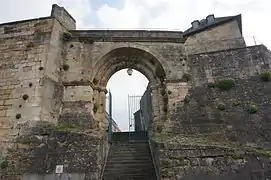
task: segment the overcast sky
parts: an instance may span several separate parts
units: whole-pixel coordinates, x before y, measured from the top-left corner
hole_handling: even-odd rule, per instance
[[[50,15],[52,4],[56,3],[61,6],[64,6],[77,21],[77,29],[92,29],[96,28],[117,29],[150,29],[173,30],[179,30],[183,31],[190,27],[190,23],[196,19],[203,19],[209,14],[215,14],[215,16],[228,16],[242,14],[244,36],[251,42],[254,35],[257,41],[263,43],[270,48],[271,44],[270,30],[271,26],[270,22],[271,14],[270,8],[271,4],[271,0],[0,0],[0,23],[24,19],[46,16]],[[133,76],[127,76],[126,71],[122,70],[112,76],[108,85],[112,92],[114,104],[113,115],[122,130],[128,130],[128,111],[127,98],[128,94],[142,95],[145,90],[147,84],[147,80],[143,75],[138,72],[134,72]]]

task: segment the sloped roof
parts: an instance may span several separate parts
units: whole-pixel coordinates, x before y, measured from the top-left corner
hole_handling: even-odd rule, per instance
[[[242,34],[242,21],[241,14],[234,16],[220,17],[216,17],[214,20],[214,22],[210,23],[207,24],[206,18],[201,20],[198,28],[194,29],[191,27],[185,31],[183,32],[183,36],[189,36],[203,31],[213,27],[217,26],[233,21],[237,21],[241,34]]]

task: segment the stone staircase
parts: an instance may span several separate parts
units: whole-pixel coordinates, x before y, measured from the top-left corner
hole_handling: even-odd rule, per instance
[[[112,144],[109,150],[107,161],[103,175],[103,180],[156,180],[156,176],[151,154],[147,136],[145,132],[122,132],[120,133],[113,133],[112,140]]]

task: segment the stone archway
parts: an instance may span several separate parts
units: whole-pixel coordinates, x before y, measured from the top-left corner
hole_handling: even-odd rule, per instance
[[[149,81],[151,92],[152,102],[151,106],[153,111],[152,115],[153,117],[153,121],[148,130],[151,135],[157,127],[159,119],[164,119],[166,115],[167,98],[165,94],[165,87],[164,82],[166,78],[166,74],[164,68],[156,57],[150,53],[138,48],[128,47],[122,47],[111,50],[107,53],[96,63],[95,68],[92,79],[92,82],[94,86],[94,97],[93,95],[94,104],[105,104],[106,96],[106,86],[108,81],[113,74],[122,69],[131,68],[137,70],[143,74]],[[106,128],[106,122],[102,122],[105,120],[103,110],[100,110],[94,117],[100,122],[101,128]]]

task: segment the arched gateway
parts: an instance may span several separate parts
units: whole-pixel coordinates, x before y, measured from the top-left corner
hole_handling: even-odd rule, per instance
[[[185,31],[104,30],[76,30],[74,18],[63,8],[53,4],[51,15],[47,17],[0,24],[0,172],[0,179],[11,180],[17,179],[30,180],[48,179],[97,180],[101,177],[106,162],[110,162],[108,167],[114,173],[119,172],[114,163],[121,162],[119,168],[126,174],[138,168],[148,171],[147,167],[130,160],[144,159],[143,155],[153,156],[146,159],[156,167],[151,169],[158,179],[170,180],[177,179],[270,179],[269,161],[271,132],[270,127],[270,107],[271,53],[264,45],[247,46],[242,35],[241,15],[217,18],[213,15],[209,15],[205,19],[192,21],[192,26]],[[152,119],[148,125],[149,139],[139,146],[132,144],[120,146],[109,146],[107,139],[107,122],[105,115],[106,86],[109,79],[114,73],[124,68],[132,68],[138,70],[147,77],[150,83],[152,102]],[[136,168],[127,169],[127,158],[132,167],[137,164]],[[123,162],[113,156],[117,153]],[[115,148],[115,153],[107,153]],[[139,151],[126,151],[133,148]],[[124,150],[126,154],[118,154]],[[113,180],[109,172],[109,180]]]
[[[154,111],[153,117],[158,117],[162,113],[159,110],[159,106],[155,105],[156,104],[162,104],[162,100],[156,90],[162,89],[166,79],[166,74],[163,67],[157,58],[149,52],[138,48],[130,47],[122,47],[111,50],[104,55],[98,61],[94,66],[93,71],[93,75],[92,80],[94,87],[94,89],[98,89],[106,91],[106,86],[108,81],[113,74],[118,71],[125,68],[131,68],[137,70],[147,77],[149,81],[150,88],[152,92],[151,94],[154,104],[154,107],[151,103],[149,106],[153,106],[153,113]],[[105,101],[104,96],[101,96],[101,101]],[[94,100],[98,101],[99,95],[96,99],[94,96]],[[104,93],[103,91],[100,91],[99,94]],[[151,125],[148,127],[152,127]],[[167,104],[164,105],[167,106]]]

